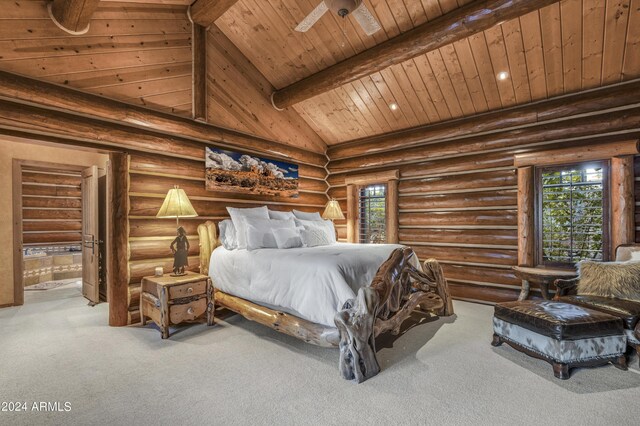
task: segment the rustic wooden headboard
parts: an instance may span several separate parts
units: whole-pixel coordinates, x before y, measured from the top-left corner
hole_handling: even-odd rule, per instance
[[[204,223],[199,225],[197,230],[199,237],[200,259],[200,274],[208,275],[210,259],[213,250],[219,246],[220,244],[217,233],[216,224],[211,221],[207,221]]]

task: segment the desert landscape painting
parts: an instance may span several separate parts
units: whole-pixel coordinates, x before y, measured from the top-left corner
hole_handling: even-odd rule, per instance
[[[271,195],[283,197],[298,197],[298,166],[294,164],[252,156],[231,151],[208,147],[205,152],[206,162],[206,189],[211,191],[230,192],[242,192],[263,195]]]

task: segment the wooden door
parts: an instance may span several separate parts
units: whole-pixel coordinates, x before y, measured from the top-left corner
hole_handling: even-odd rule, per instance
[[[99,218],[98,197],[99,193],[98,182],[98,166],[93,166],[82,171],[82,179],[83,235],[82,254],[83,258],[82,271],[83,280],[82,293],[90,302],[99,303]]]

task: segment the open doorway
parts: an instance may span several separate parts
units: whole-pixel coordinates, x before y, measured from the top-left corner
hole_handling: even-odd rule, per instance
[[[107,294],[106,268],[108,155],[99,153],[73,155],[74,164],[41,161],[13,157],[14,274],[14,303],[18,304],[41,299],[42,292],[48,292],[46,298],[57,297],[84,296],[92,305],[106,300]],[[58,147],[56,153],[62,156],[72,150]],[[56,150],[47,146],[47,151]]]

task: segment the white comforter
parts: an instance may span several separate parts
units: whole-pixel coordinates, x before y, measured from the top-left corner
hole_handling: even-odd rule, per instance
[[[334,316],[347,299],[354,298],[359,288],[369,285],[379,267],[390,255],[393,250],[403,246],[391,244],[357,244],[337,243],[332,245],[309,248],[242,250],[227,250],[222,246],[215,249],[211,257],[209,272],[215,287],[225,292],[254,302],[264,306],[281,310],[313,322],[334,327]],[[417,257],[413,256],[414,261],[417,265]]]

